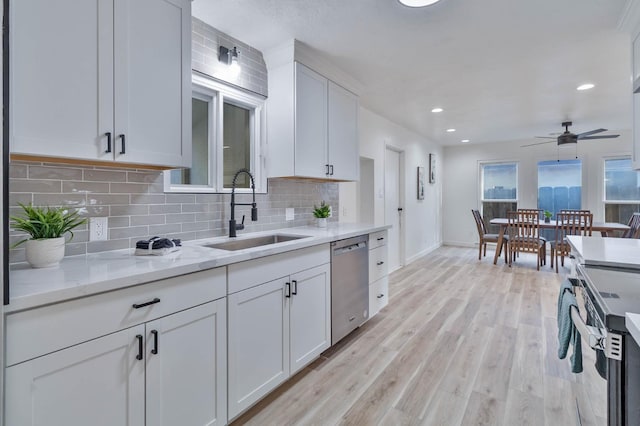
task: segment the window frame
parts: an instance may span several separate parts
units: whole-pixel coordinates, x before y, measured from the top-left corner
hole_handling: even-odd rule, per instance
[[[606,190],[606,164],[607,160],[630,160],[631,164],[631,171],[636,171],[634,172],[639,173],[640,171],[633,169],[633,160],[631,155],[619,155],[615,156],[611,156],[603,157],[602,166],[602,199],[605,209],[607,204],[635,204],[640,205],[640,200],[608,200]]]
[[[479,199],[481,204],[485,202],[493,202],[518,203],[519,195],[519,161],[513,160],[502,160],[498,161],[479,161],[479,189],[480,195]],[[484,167],[488,165],[509,165],[511,164],[515,165],[516,169],[515,185],[516,193],[516,199],[484,199]]]
[[[223,137],[224,133],[223,122],[224,104],[227,103],[250,110],[250,169],[254,177],[256,193],[266,193],[267,189],[265,148],[266,140],[266,98],[262,96],[229,85],[194,72],[192,76],[192,97],[208,102],[209,108],[209,156],[208,185],[171,184],[171,170],[164,171],[164,193],[214,193],[218,194],[231,193],[232,188],[224,188],[224,146]],[[252,193],[251,188],[236,188],[235,193]]]

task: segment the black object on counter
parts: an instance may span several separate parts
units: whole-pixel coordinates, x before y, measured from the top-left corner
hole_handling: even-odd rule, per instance
[[[161,238],[156,236],[146,240],[141,240],[136,242],[136,249],[144,249],[148,250],[151,243],[151,248],[152,249],[173,248],[171,247],[181,246],[181,239],[175,239]]]

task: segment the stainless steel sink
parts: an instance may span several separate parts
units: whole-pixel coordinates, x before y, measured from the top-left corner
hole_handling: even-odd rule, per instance
[[[208,244],[202,245],[205,247],[213,248],[222,250],[233,251],[252,248],[300,239],[304,238],[308,238],[308,236],[274,234],[265,236],[252,238],[233,240],[220,243]]]

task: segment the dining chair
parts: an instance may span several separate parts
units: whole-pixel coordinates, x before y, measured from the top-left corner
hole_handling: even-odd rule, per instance
[[[507,246],[509,253],[509,266],[511,266],[516,256],[520,253],[535,253],[537,257],[537,271],[544,262],[545,250],[545,241],[540,237],[539,230],[539,210],[523,209],[521,210],[507,212],[509,242]]]
[[[557,274],[559,271],[559,262],[558,257],[560,257],[561,266],[564,266],[564,260],[565,256],[569,256],[571,250],[570,245],[566,239],[567,236],[572,235],[592,236],[593,214],[587,210],[564,210],[556,215],[555,240],[550,243],[551,251],[551,268],[553,268],[555,258],[555,269]]]
[[[487,232],[486,226],[479,211],[472,209],[471,211],[473,216],[476,223],[477,229],[479,236],[479,260],[481,260],[484,251],[484,256],[486,256],[486,251],[487,243],[498,243],[499,238],[499,234],[492,234]],[[499,247],[495,247],[501,255],[503,249],[502,245],[506,242],[506,235],[503,239],[503,244]],[[505,248],[505,264],[507,261],[507,252]]]
[[[544,244],[543,247],[542,264],[545,265],[546,263],[546,246],[548,234],[549,230],[539,230],[539,237]],[[539,220],[543,217],[544,213],[543,209],[519,208],[518,207],[517,211],[527,213],[537,213]]]
[[[635,212],[637,213],[633,213],[628,223],[629,229],[624,232],[621,237],[624,238],[633,238],[637,239],[640,238],[640,212]]]

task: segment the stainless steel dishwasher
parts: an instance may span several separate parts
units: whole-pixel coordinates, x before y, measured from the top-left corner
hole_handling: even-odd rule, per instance
[[[368,235],[336,241],[331,243],[331,301],[332,323],[332,345],[336,343],[365,322],[369,318],[368,306],[369,302],[368,267]]]

